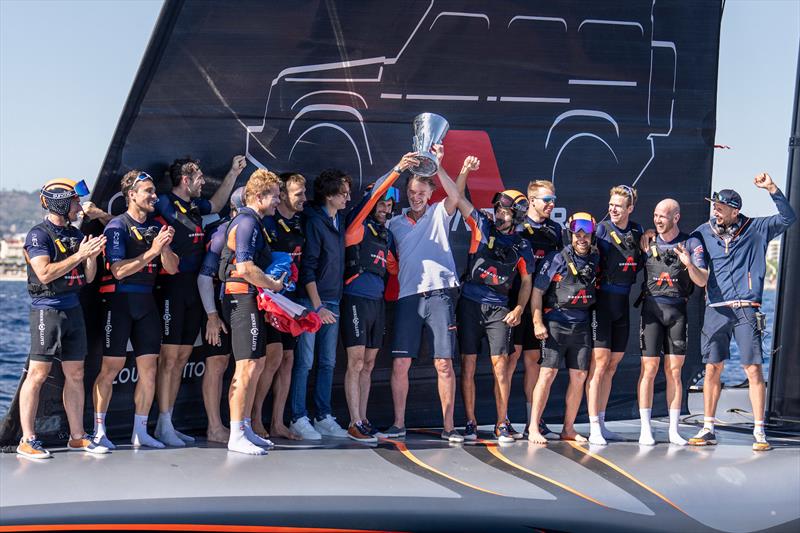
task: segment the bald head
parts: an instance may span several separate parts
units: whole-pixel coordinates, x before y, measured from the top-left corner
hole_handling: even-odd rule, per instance
[[[680,207],[677,201],[668,197],[658,203],[654,211],[654,224],[657,232],[666,240],[671,240],[679,231],[677,225],[680,218]]]

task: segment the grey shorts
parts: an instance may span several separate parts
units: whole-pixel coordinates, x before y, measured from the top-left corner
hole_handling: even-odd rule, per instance
[[[456,350],[456,323],[454,310],[453,291],[449,290],[437,290],[405,297],[398,300],[395,306],[395,320],[392,345],[392,357],[407,357],[416,358],[419,354],[422,334],[425,330],[432,340],[433,358],[453,358]]]

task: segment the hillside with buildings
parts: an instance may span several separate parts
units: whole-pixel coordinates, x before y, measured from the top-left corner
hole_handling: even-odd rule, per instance
[[[38,191],[31,192],[2,190],[0,194],[0,279],[4,280],[17,279],[24,279],[25,273],[25,262],[23,252],[23,246],[26,233],[34,225],[42,220],[44,213],[40,204]]]

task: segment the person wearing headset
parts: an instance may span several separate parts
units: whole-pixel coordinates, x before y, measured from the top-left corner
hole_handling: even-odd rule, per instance
[[[30,230],[25,240],[24,253],[27,265],[27,287],[31,298],[30,323],[31,340],[28,369],[20,390],[20,420],[22,428],[22,438],[16,451],[20,455],[31,458],[47,458],[51,456],[36,437],[34,425],[41,388],[47,379],[54,359],[60,360],[64,376],[63,401],[69,425],[70,435],[67,446],[69,450],[78,450],[96,454],[106,453],[108,448],[95,443],[84,431],[83,410],[85,397],[83,384],[84,362],[88,352],[83,312],[79,300],[79,291],[95,278],[97,267],[96,259],[107,242],[105,236],[86,236],[73,225],[81,211],[80,197],[90,193],[84,181],[77,182],[67,179],[55,179],[47,182],[41,189],[40,198],[42,208],[48,210],[45,219]]]
[[[701,332],[701,351],[705,365],[704,394],[704,426],[688,443],[694,446],[715,445],[714,419],[721,388],[720,379],[725,360],[729,358],[731,337],[735,337],[744,370],[748,378],[750,398],[754,421],[754,451],[765,451],[771,449],[764,430],[765,388],[763,374],[762,333],[766,318],[760,312],[766,266],[765,254],[769,241],[782,234],[797,218],[788,201],[767,173],[761,173],[754,178],[755,187],[768,190],[778,210],[778,214],[766,217],[749,218],[741,214],[742,198],[735,190],[727,189],[716,192],[707,200],[712,203],[712,217],[708,222],[698,227],[692,235],[701,241],[709,271],[703,328]]]
[[[551,386],[561,366],[565,365],[569,372],[569,385],[567,390],[563,429],[560,435],[561,440],[586,442],[586,437],[578,434],[573,425],[583,396],[583,391],[589,368],[592,346],[589,308],[596,302],[596,278],[599,262],[598,254],[594,249],[596,221],[589,213],[577,212],[568,221],[564,241],[569,243],[559,251],[552,251],[544,259],[535,278],[532,299],[534,334],[542,343],[539,375],[532,393],[532,403],[528,441],[538,444],[546,444],[547,440],[541,429],[540,419],[549,396]]]

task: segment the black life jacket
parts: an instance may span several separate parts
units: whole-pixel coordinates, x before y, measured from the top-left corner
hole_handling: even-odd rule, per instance
[[[25,253],[27,268],[27,287],[29,294],[33,297],[52,297],[69,293],[78,292],[86,283],[83,261],[74,268],[60,277],[46,284],[40,281],[32,267],[27,253]],[[81,241],[75,237],[59,237],[49,226],[45,221],[32,228],[39,229],[47,233],[54,245],[55,251],[55,256],[50,258],[52,263],[61,262],[77,252]],[[75,229],[69,224],[65,229],[69,231]]]
[[[544,257],[552,251],[558,251],[561,247],[558,234],[556,230],[545,223],[538,227],[534,227],[527,220],[521,224],[521,230],[518,234],[530,243],[532,253],[535,259],[540,259]]]
[[[599,224],[604,226],[609,236],[611,247],[603,257],[601,268],[601,281],[605,283],[624,286],[630,286],[636,281],[638,263],[642,253],[639,244],[642,234],[641,229],[631,224],[632,230],[621,235],[609,221],[604,221]]]
[[[552,281],[544,297],[544,308],[549,309],[587,309],[596,302],[596,278],[595,274],[597,266],[596,257],[592,253],[588,258],[584,267],[579,270],[575,261],[572,256],[572,249],[569,245],[560,252],[566,263],[566,270],[564,274],[557,275]]]
[[[154,286],[160,267],[160,257],[156,256],[153,260],[144,266],[137,272],[120,280],[116,280],[111,273],[110,263],[105,262],[105,271],[101,279],[99,292],[103,293],[110,292],[115,292],[117,286],[124,285]],[[126,229],[128,236],[128,241],[126,245],[126,259],[137,257],[150,249],[153,239],[158,234],[153,232],[156,226],[149,226],[148,231],[132,218],[126,211],[119,217]]]
[[[255,252],[253,263],[263,271],[272,263],[272,255],[270,244],[274,242],[274,238],[268,233],[262,222],[261,218],[250,210],[239,210],[236,217],[229,221],[226,230],[226,242],[221,254],[218,276],[225,284],[225,294],[245,294],[255,292],[255,288],[236,273],[235,244],[230,242],[231,231],[235,226],[234,222],[240,217],[247,216],[255,219],[264,239],[264,246]]]
[[[363,239],[360,243],[345,247],[345,265],[344,274],[345,280],[350,280],[364,272],[371,272],[383,278],[386,274],[386,269],[389,246],[389,231],[383,224],[379,224],[369,216],[364,223]]]
[[[305,240],[301,215],[298,213],[290,219],[284,219],[277,211],[273,218],[276,226],[276,232],[273,250],[289,253],[295,265],[299,268],[302,256],[302,252]]]
[[[202,227],[202,216],[192,201],[188,210],[184,205],[182,201],[172,193],[168,193],[167,197],[175,210],[175,223],[164,219],[164,225],[169,224],[173,226],[175,230],[174,236],[170,246],[177,256],[182,259],[194,256],[199,256],[196,262],[199,265],[202,260],[202,255],[204,251],[204,239],[205,233]]]
[[[523,240],[519,239],[514,245],[500,240],[505,237],[513,237],[517,235],[503,235],[492,224],[487,242],[479,245],[475,253],[469,255],[465,281],[488,286],[498,293],[504,295],[508,295],[514,282],[518,262],[521,256],[520,247]]]
[[[646,255],[646,278],[642,288],[650,295],[655,296],[686,298],[692,293],[694,286],[687,269],[681,262],[672,249],[660,250],[656,243],[652,243]]]

